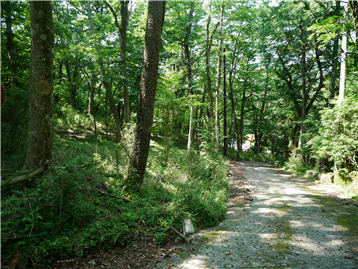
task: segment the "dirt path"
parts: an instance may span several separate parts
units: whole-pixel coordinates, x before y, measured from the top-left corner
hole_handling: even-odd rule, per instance
[[[321,195],[306,187],[304,183],[293,179],[286,175],[279,172],[268,164],[257,162],[240,162],[236,164],[244,168],[244,185],[237,187],[238,191],[244,191],[250,194],[249,202],[243,206],[235,206],[235,201],[231,199],[228,206],[227,219],[218,226],[202,231],[195,235],[207,239],[207,243],[196,247],[195,253],[189,254],[185,257],[175,254],[171,258],[158,263],[155,268],[269,268],[339,268],[343,269],[358,268],[358,252],[357,239],[347,229],[336,222],[337,214],[332,214]],[[349,205],[341,212],[356,214],[357,208]],[[329,204],[333,207],[341,206],[341,204]]]

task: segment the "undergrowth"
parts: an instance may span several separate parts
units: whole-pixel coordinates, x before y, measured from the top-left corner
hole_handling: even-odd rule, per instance
[[[282,166],[284,163],[286,159],[283,157],[277,154],[272,154],[263,152],[258,154],[253,151],[253,150],[243,151],[240,157],[241,159],[245,160],[254,161],[265,162],[269,162],[274,164],[278,166]],[[235,149],[229,147],[228,152],[228,156],[231,158],[237,158],[237,153]]]
[[[163,162],[164,156],[160,154],[164,139],[158,138],[152,142],[146,176],[143,184],[137,193],[128,191],[124,183],[124,179],[128,166],[134,127],[129,127],[124,131],[122,144],[117,144],[102,136],[88,136],[83,137],[56,135],[54,146],[55,150],[53,162],[49,171],[41,178],[32,180],[26,183],[2,188],[2,227],[1,232],[2,266],[9,264],[14,258],[16,253],[21,253],[21,264],[26,267],[49,266],[58,260],[84,255],[101,249],[108,250],[114,247],[128,246],[142,234],[153,237],[159,246],[175,235],[169,227],[181,230],[182,218],[191,218],[196,229],[215,225],[225,217],[228,179],[229,162],[213,149],[216,145],[204,142],[198,152],[193,151],[189,154],[181,147],[172,146],[167,160]],[[73,116],[74,122],[62,122],[61,127],[82,125]]]

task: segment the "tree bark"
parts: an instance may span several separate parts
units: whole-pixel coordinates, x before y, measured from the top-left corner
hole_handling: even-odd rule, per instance
[[[224,102],[224,131],[223,129],[224,137],[224,156],[227,156],[228,141],[227,134],[227,112],[226,87],[226,62],[225,47],[224,49],[224,60],[223,58],[224,64],[224,73],[223,71],[224,79],[223,94]]]
[[[24,168],[31,169],[41,167],[46,161],[52,159],[53,149],[53,71],[54,37],[52,11],[51,2],[43,1],[30,1],[31,38],[32,48],[31,47],[30,67],[29,96],[28,100],[29,106],[29,124],[28,147]]]
[[[259,118],[258,121],[258,126],[256,130],[255,139],[256,152],[258,155],[261,151],[261,139],[263,135],[261,126],[262,124],[265,108],[266,102],[267,88],[268,90],[267,84],[267,82],[265,88],[264,93],[264,97],[261,105]],[[268,79],[267,77],[267,79],[266,82]]]
[[[94,74],[93,73],[92,77],[88,83],[90,89],[89,90],[89,96],[88,111],[88,115],[90,115],[94,116],[94,102],[95,90],[95,86],[93,82],[94,78]]]
[[[239,132],[237,116],[235,106],[235,102],[234,100],[233,89],[232,72],[230,72],[229,77],[229,93],[231,101],[232,114],[234,122],[235,136],[236,140],[237,152],[237,156],[238,158],[240,153],[238,148],[239,144]]]
[[[352,11],[353,18],[354,22],[354,24],[356,35],[356,45],[358,50],[358,2],[354,0],[349,0],[348,2]]]
[[[126,67],[126,63],[127,35],[126,35],[128,23],[129,16],[128,7],[129,1],[121,1],[121,25],[119,25],[116,12],[108,2],[104,0],[104,2],[110,9],[115,20],[115,24],[120,32],[121,38],[121,73],[123,85],[124,110],[123,115],[124,113],[124,122],[129,124],[130,118],[130,106],[129,102],[128,81]]]
[[[191,32],[192,25],[192,21],[194,10],[194,2],[191,2],[190,7],[189,18],[189,22],[187,28],[186,35],[184,40],[184,44],[185,64],[187,69],[188,89],[188,95],[190,96],[190,100],[192,100],[191,94],[192,95],[193,95],[192,82],[192,73],[191,60],[189,44],[189,40]],[[190,110],[189,127],[188,138],[187,149],[189,153],[190,151],[193,138],[194,120],[194,108],[192,104],[191,103],[189,104]]]
[[[238,142],[239,142],[237,146],[238,148],[238,156],[241,156],[242,152],[243,136],[244,117],[245,113],[245,103],[248,98],[246,95],[247,86],[248,82],[248,77],[249,77],[248,73],[249,69],[249,60],[248,60],[246,68],[244,83],[243,91],[242,96],[241,104],[240,117],[239,125]]]
[[[336,90],[336,81],[338,70],[337,66],[338,64],[338,48],[339,44],[338,35],[334,40],[333,48],[333,52],[332,59],[333,57],[332,64],[332,71],[330,83],[330,100],[334,99]],[[340,11],[340,1],[336,1],[336,5],[334,13],[335,15],[339,15]]]
[[[126,35],[128,23],[128,18],[129,16],[128,11],[128,7],[129,1],[124,1],[122,2],[121,3],[121,17],[122,17],[120,33],[121,35],[121,73],[123,84],[124,109],[124,121],[125,123],[129,123],[130,119],[130,106],[129,101],[128,80],[126,68],[126,53],[127,35]]]
[[[237,117],[235,106],[235,102],[233,92],[233,78],[234,80],[237,64],[237,59],[236,54],[237,46],[237,42],[235,42],[235,50],[234,48],[233,54],[230,71],[229,74],[229,92],[231,103],[232,112],[232,116],[234,123],[235,134],[237,150],[237,157],[239,157],[238,144],[239,146],[239,131]]]
[[[302,108],[301,117],[301,124],[300,135],[299,139],[298,148],[301,148],[304,142],[303,139],[303,135],[304,121],[306,117],[307,113],[307,100],[306,71],[306,50],[305,45],[303,45],[302,50],[301,69],[302,67],[302,86],[301,91],[302,97],[301,110]]]
[[[332,71],[330,83],[330,100],[334,99],[336,91],[336,81],[338,70],[337,66],[338,62],[338,51],[339,41],[337,36],[334,40],[333,49],[333,54],[332,67]]]
[[[6,13],[6,32],[5,34],[7,39],[6,46],[7,47],[10,64],[11,78],[11,88],[16,87],[18,87],[17,70],[17,64],[14,40],[13,42],[14,34],[12,28],[11,7],[11,2],[4,1],[2,4],[3,9]]]
[[[73,108],[76,108],[77,106],[76,102],[77,90],[77,81],[79,72],[78,71],[78,66],[76,63],[73,68],[71,68],[69,62],[68,63],[66,60],[65,65],[67,76],[68,86],[70,94],[70,103]],[[71,77],[71,69],[73,69],[73,74],[71,79]]]
[[[220,105],[219,100],[221,76],[222,56],[222,28],[223,20],[224,4],[222,4],[221,9],[220,17],[219,36],[219,41],[218,62],[217,71],[216,92],[216,99],[215,106],[216,104],[215,121],[216,147],[219,152],[220,148],[220,120],[219,113]]]
[[[209,31],[211,19],[211,15],[209,12],[207,26],[207,31],[206,50],[206,71],[208,83],[208,91],[210,106],[210,119],[212,126],[213,130],[214,128],[214,99],[212,91],[211,81],[210,64],[210,54],[213,37],[214,34],[219,24],[219,22],[216,26],[212,32],[210,36]]]
[[[137,186],[142,184],[144,177],[150,145],[151,130],[153,122],[154,104],[158,78],[159,55],[161,40],[161,36],[164,20],[166,1],[149,1],[148,6],[148,13],[145,39],[144,60],[142,72],[140,92],[136,126],[134,146],[127,178],[128,185]]]

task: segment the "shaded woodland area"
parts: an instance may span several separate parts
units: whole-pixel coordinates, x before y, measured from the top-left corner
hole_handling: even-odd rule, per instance
[[[164,245],[176,237],[184,219],[191,219],[196,229],[213,226],[225,217],[230,158],[269,161],[304,176],[307,171],[332,175],[334,182],[344,187],[354,200],[358,197],[358,2],[322,1],[61,1],[46,2],[2,1],[1,9],[1,82],[6,91],[6,99],[1,111],[2,265],[33,267],[53,264],[57,261],[98,251],[132,246],[134,241],[149,237],[157,245]]]

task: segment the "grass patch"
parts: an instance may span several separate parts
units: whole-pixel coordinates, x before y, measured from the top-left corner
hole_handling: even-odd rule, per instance
[[[214,240],[221,234],[225,231],[228,231],[228,227],[224,226],[222,227],[220,227],[216,229],[216,230],[202,236],[202,237],[205,242],[209,242],[210,240]]]
[[[284,217],[286,216],[280,216],[282,217],[278,217],[275,221],[272,221],[272,225],[276,226],[276,230],[280,237],[279,241],[276,241],[272,251],[278,254],[291,254],[291,251],[287,248],[291,245],[289,243],[292,239],[293,230],[289,222],[288,218]],[[277,206],[277,209],[283,213],[286,213],[290,208],[290,206],[286,203],[281,201]]]
[[[223,231],[214,231],[210,233],[202,236],[205,241],[208,242],[211,240],[215,240],[219,235],[223,233]]]
[[[325,212],[329,214],[334,218],[337,223],[341,225],[343,229],[352,233],[354,239],[358,245],[358,209],[356,206],[350,205],[345,204],[341,199],[337,198],[330,197],[324,196],[312,190],[309,190],[313,193],[312,197],[315,201],[315,202],[323,206]]]
[[[214,240],[220,236],[223,232],[228,230],[228,227],[227,227],[223,226],[225,227],[220,227],[215,231],[213,231],[209,233],[202,236],[202,237],[205,242],[210,242],[208,241]]]

